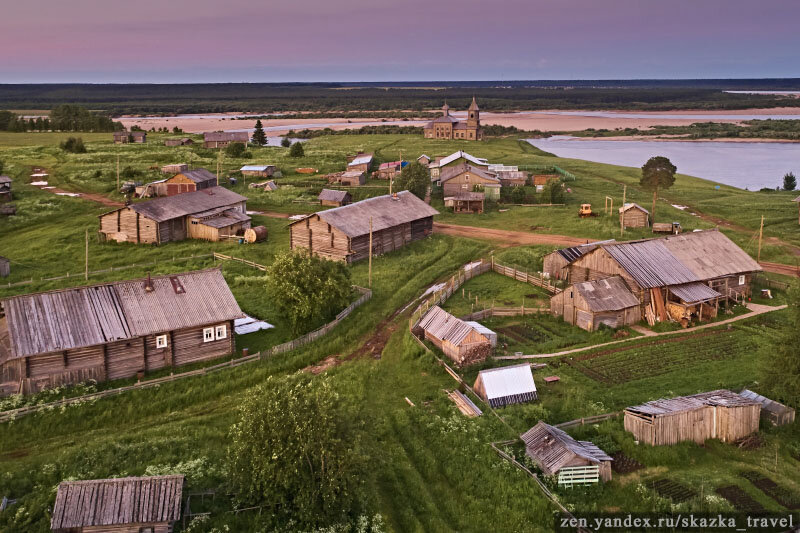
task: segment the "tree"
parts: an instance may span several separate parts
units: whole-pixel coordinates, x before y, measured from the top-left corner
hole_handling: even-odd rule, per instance
[[[798,405],[800,401],[800,358],[797,353],[797,348],[800,344],[800,288],[799,284],[794,284],[787,293],[788,319],[778,332],[770,335],[771,340],[768,345],[763,351],[763,359],[761,370],[763,385],[773,399],[791,405]]]
[[[287,148],[291,146],[291,140],[287,137],[283,137],[281,141],[281,146]]]
[[[263,128],[262,122],[259,118],[255,124],[255,128],[252,137],[252,142],[258,146],[262,146],[267,144],[267,138]]]
[[[513,203],[520,204],[524,202],[525,198],[525,192],[523,187],[515,186],[511,192],[511,199]]]
[[[649,159],[642,168],[642,176],[640,180],[640,184],[644,189],[653,191],[653,198],[651,214],[651,221],[655,220],[656,203],[658,195],[659,189],[666,189],[672,186],[675,181],[675,174],[677,169],[668,158],[661,156],[656,156]]]
[[[406,165],[401,171],[400,175],[394,182],[394,188],[397,190],[406,190],[411,192],[419,198],[424,200],[431,183],[430,175],[428,169],[419,162],[415,161]]]
[[[542,195],[542,203],[559,204],[564,203],[564,185],[558,180],[548,180],[543,188]]]
[[[304,150],[301,142],[298,141],[291,145],[289,156],[297,158],[304,157]]]
[[[361,494],[360,481],[365,465],[359,441],[349,423],[353,417],[348,415],[342,405],[344,401],[331,387],[331,378],[325,376],[313,378],[300,374],[282,378],[272,376],[246,393],[239,406],[237,419],[230,431],[231,444],[227,453],[230,481],[242,503],[265,506],[264,515],[280,522],[296,521],[305,530],[332,523],[345,517],[359,502]]]
[[[788,172],[790,173],[785,174],[783,178],[783,186],[784,190],[789,191],[796,190],[797,182],[796,178],[792,172]]]
[[[82,140],[82,138],[70,137],[61,143],[60,144],[61,149],[68,152],[75,153],[86,153],[86,149]]]
[[[270,269],[270,273],[267,278],[267,290],[282,315],[288,318],[294,332],[299,334],[301,327],[331,319],[343,308],[348,305],[351,295],[350,271],[340,262],[330,261],[313,256],[304,251],[290,251],[277,255]]]
[[[233,142],[228,145],[225,149],[226,155],[239,158],[244,157],[246,151],[246,147],[244,143],[237,142]]]
[[[1,159],[0,162],[0,173],[1,175],[4,169],[4,163]]]

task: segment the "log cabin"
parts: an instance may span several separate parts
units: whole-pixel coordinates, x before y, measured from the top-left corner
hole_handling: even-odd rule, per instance
[[[483,370],[479,372],[473,387],[476,394],[493,408],[497,408],[515,404],[527,403],[538,399],[537,391],[529,362],[521,364]]]
[[[614,328],[635,324],[641,320],[641,315],[639,299],[633,294],[620,276],[613,276],[607,278],[577,283],[552,296],[550,300],[551,313],[555,316],[561,316],[565,322],[575,325],[587,331],[595,331],[602,325]]]
[[[188,192],[192,192],[218,186],[217,177],[209,171],[203,168],[188,170],[187,164],[177,164],[164,166],[160,170],[165,173],[170,171],[175,172],[174,176],[148,183],[142,186],[136,187],[136,192],[138,197],[143,198],[170,196]]]
[[[622,228],[638,228],[649,227],[650,223],[650,215],[648,211],[636,203],[627,203],[619,208],[620,221]]]
[[[614,242],[614,239],[604,241],[600,241],[556,250],[544,256],[543,261],[543,273],[547,274],[550,278],[558,280],[567,280],[569,276],[569,265],[581,257],[595,248],[598,244],[605,243]]]
[[[179,366],[229,355],[235,350],[233,331],[234,320],[244,316],[218,268],[204,270],[10,297],[1,301],[5,316],[0,319],[0,395],[36,393],[44,389],[89,380],[105,381],[131,377],[154,370]]]
[[[604,481],[610,481],[612,477],[611,466],[612,458],[591,442],[587,441],[578,441],[560,429],[541,421],[521,436],[526,448],[526,455],[536,463],[545,475],[557,476],[562,469],[574,467],[597,466],[600,478]]]
[[[13,199],[11,188],[12,181],[10,177],[5,175],[0,175],[0,203],[8,202]]]
[[[464,163],[457,165],[444,168],[441,173],[439,178],[443,191],[445,197],[452,196],[460,192],[471,192],[476,189],[482,189],[486,186],[500,186],[500,181],[495,175],[481,168]]]
[[[318,197],[321,205],[338,207],[352,203],[352,195],[347,191],[327,189],[323,189]]]
[[[348,170],[336,176],[335,182],[343,186],[355,187],[365,185],[366,183],[366,172],[359,170]]]
[[[136,143],[146,143],[146,132],[142,131],[130,131],[122,130],[113,132],[113,141],[115,144]]]
[[[633,435],[636,440],[653,446],[662,445],[671,445],[686,441],[692,441],[702,445],[707,439],[718,439],[724,442],[733,442],[758,431],[759,427],[761,405],[758,401],[744,397],[727,390],[717,390],[693,395],[652,401],[638,406],[626,408],[624,412],[624,428]]]
[[[246,132],[219,132],[208,132],[204,133],[204,148],[224,148],[231,144],[236,142],[245,144],[246,146],[249,141],[249,134]]]
[[[417,327],[423,331],[425,339],[429,340],[458,366],[466,366],[484,361],[491,353],[491,343],[489,339],[464,321],[454,316],[435,305],[422,318]]]
[[[190,238],[195,238],[216,241],[237,235],[250,227],[250,218],[246,213],[246,197],[222,187],[213,187],[205,189],[136,203],[99,215],[100,227],[99,233],[101,241],[112,240],[119,242],[158,244]]]
[[[639,299],[643,317],[648,314],[648,307],[658,321],[667,320],[671,317],[682,322],[695,319],[702,320],[716,315],[720,300],[745,301],[751,295],[754,275],[762,270],[758,263],[719,230],[711,229],[636,241],[600,243],[592,250],[587,252],[569,265],[569,278],[573,284],[616,276],[622,277],[629,289]]]
[[[180,520],[183,491],[185,480],[183,475],[164,475],[162,476],[134,477],[61,482],[58,486],[51,519],[51,532],[58,533],[171,533],[176,522]]]
[[[380,255],[400,248],[411,242],[424,238],[431,234],[433,227],[433,217],[437,211],[408,191],[403,191],[390,195],[378,196],[340,207],[317,212],[290,223],[290,249],[307,249],[311,254],[330,259],[350,263],[367,258],[370,252],[370,220],[372,224],[372,255]]]

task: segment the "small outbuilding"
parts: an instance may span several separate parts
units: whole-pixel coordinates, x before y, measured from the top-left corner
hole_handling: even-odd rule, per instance
[[[10,260],[4,257],[0,256],[0,277],[8,277],[10,274]]]
[[[5,175],[0,175],[0,203],[11,201],[13,199],[12,195],[11,186],[12,181],[10,177]]]
[[[374,159],[373,154],[371,153],[358,152],[358,153],[347,158],[347,171],[359,171],[365,173],[369,172],[372,166]]]
[[[555,316],[561,316],[568,323],[589,331],[596,331],[601,324],[613,328],[636,324],[641,318],[640,304],[639,300],[630,290],[623,279],[619,276],[613,276],[603,279],[576,283],[551,297],[550,303],[551,313]]]
[[[489,339],[492,347],[496,347],[497,341],[497,333],[476,321],[466,321],[466,323],[473,327],[480,333]]]
[[[394,179],[408,163],[407,161],[395,161],[393,162],[386,162],[379,165],[379,167],[374,176],[378,179],[388,179],[386,180]]]
[[[113,141],[115,144],[138,143],[146,143],[146,132],[142,131],[131,131],[121,130],[113,132]]]
[[[424,333],[425,338],[435,345],[457,365],[464,366],[484,361],[491,354],[491,344],[488,338],[481,334],[473,327],[437,306],[428,311],[420,321],[418,326]]]
[[[185,137],[177,139],[165,139],[165,146],[172,147],[178,146],[193,145],[193,140],[188,137]]]
[[[741,396],[728,390],[716,390],[714,391],[669,399],[660,399],[637,406],[626,408],[624,412],[624,428],[632,434],[636,440],[651,445],[671,445],[684,441],[692,441],[701,444],[710,439],[718,439],[724,442],[733,442],[758,431],[761,406],[759,401]]]
[[[521,436],[526,448],[526,455],[532,459],[547,476],[559,475],[559,478],[569,478],[570,482],[578,481],[585,482],[597,481],[598,476],[602,481],[610,481],[612,477],[611,466],[612,458],[590,441],[578,441],[560,429],[541,421]],[[593,477],[586,467],[596,467],[596,472]]]
[[[503,407],[507,405],[531,402],[538,399],[537,392],[529,362],[516,365],[508,366],[480,371],[473,387],[476,393],[493,408]]]
[[[506,187],[526,186],[528,179],[527,173],[523,171],[513,170],[499,170],[495,172],[497,177],[500,181],[501,186]]]
[[[55,533],[171,533],[176,522],[180,520],[184,480],[184,475],[165,475],[163,476],[134,477],[62,482],[58,485],[55,503],[51,517],[51,531]]]
[[[599,244],[614,242],[612,238],[611,240],[589,243],[567,248],[559,249],[544,256],[543,261],[543,273],[549,275],[552,279],[565,280],[569,278],[569,265],[587,253],[593,250]]]
[[[623,228],[630,228],[649,227],[650,223],[650,215],[648,211],[636,203],[627,203],[619,208],[620,222]]]
[[[425,154],[422,154],[417,158],[417,162],[427,167],[431,162],[431,158]]]
[[[242,167],[241,166],[240,171],[243,176],[266,177],[270,177],[274,174],[277,169],[276,165],[246,165]]]
[[[173,164],[165,165],[160,168],[161,173],[168,174],[177,174],[188,170],[188,164],[184,163]]]
[[[246,145],[249,141],[249,134],[246,132],[225,132],[220,131],[216,132],[208,132],[204,133],[204,148],[224,148],[233,143],[242,143]]]
[[[164,181],[164,185],[166,196],[173,196],[178,194],[197,191],[218,186],[217,176],[206,169],[202,168],[192,170],[184,170]]]
[[[347,205],[353,202],[351,194],[347,191],[328,189],[323,189],[318,197],[320,205],[337,207]]]
[[[795,409],[765,397],[745,388],[739,393],[742,397],[759,402],[761,405],[761,418],[766,420],[776,427],[793,423],[795,419]]]
[[[466,191],[464,192],[457,192],[450,196],[444,197],[444,205],[447,207],[452,207],[454,213],[471,213],[478,214],[483,213],[484,209],[485,195],[483,192],[476,192]]]
[[[533,186],[541,187],[545,186],[548,182],[553,181],[559,180],[560,176],[557,174],[540,174],[538,175],[533,175],[531,180]]]
[[[336,181],[343,186],[347,186],[354,187],[364,185],[366,184],[366,172],[361,170],[347,170],[337,177]]]

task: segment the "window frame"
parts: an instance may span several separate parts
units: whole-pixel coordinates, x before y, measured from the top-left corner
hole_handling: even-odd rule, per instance
[[[168,347],[169,346],[168,339],[168,335],[164,334],[156,336],[155,341],[156,349],[163,349]]]
[[[228,325],[224,324],[223,325],[219,325],[214,328],[214,332],[215,340],[222,340],[227,338],[228,337],[227,332],[227,326]]]
[[[213,327],[206,327],[208,328],[203,328],[203,341],[204,343],[211,342],[215,340],[215,328]]]
[[[739,275],[738,281],[740,286],[746,284],[746,275],[742,274],[743,275]]]

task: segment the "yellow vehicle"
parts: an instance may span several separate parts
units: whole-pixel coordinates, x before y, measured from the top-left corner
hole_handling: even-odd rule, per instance
[[[582,218],[595,216],[595,213],[593,213],[591,208],[591,204],[581,204],[579,212],[579,217]]]

